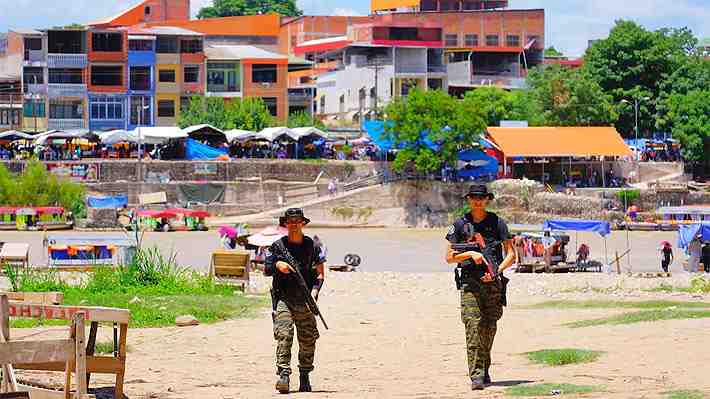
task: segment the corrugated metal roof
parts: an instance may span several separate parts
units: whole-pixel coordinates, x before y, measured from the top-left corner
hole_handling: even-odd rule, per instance
[[[205,36],[201,33],[182,28],[169,26],[154,26],[156,27],[144,28],[143,30],[149,33],[152,33],[158,35],[187,36]]]
[[[44,34],[40,31],[33,29],[29,29],[19,28],[17,29],[11,29],[10,31],[23,35],[41,35]]]
[[[230,60],[253,59],[288,59],[288,57],[284,55],[272,52],[253,46],[245,45],[213,45],[205,47],[205,52],[207,59],[218,60]]]

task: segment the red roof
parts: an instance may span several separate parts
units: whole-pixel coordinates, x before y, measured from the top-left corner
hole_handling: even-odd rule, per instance
[[[64,213],[64,208],[60,207],[37,207],[35,208],[34,208],[39,215],[45,214],[49,214],[56,215]]]

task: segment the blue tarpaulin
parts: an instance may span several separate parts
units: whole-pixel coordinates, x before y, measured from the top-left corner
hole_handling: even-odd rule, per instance
[[[610,234],[611,230],[610,223],[605,221],[589,220],[546,220],[543,226],[543,229],[558,230],[583,231],[595,232],[604,237],[605,236]]]
[[[461,162],[459,164],[463,162],[468,164],[459,168],[458,173],[459,177],[478,177],[491,175],[496,176],[498,172],[498,160],[479,150],[473,149],[459,152],[458,157]]]
[[[87,197],[87,203],[90,208],[105,209],[117,209],[122,208],[128,204],[128,197],[124,194],[125,195],[107,196],[91,196]]]
[[[688,245],[695,237],[700,236],[703,241],[710,241],[710,224],[693,224],[689,225],[681,225],[678,232],[678,246],[681,248],[687,248]]]
[[[416,143],[408,143],[403,142],[396,146],[394,142],[388,139],[385,130],[385,122],[377,120],[368,120],[363,123],[363,126],[374,143],[379,148],[384,151],[388,151],[396,148],[399,149],[403,149],[416,144],[424,145],[434,151],[439,151],[440,145],[434,142],[429,138],[429,134],[425,131],[421,133],[419,138]]]
[[[202,144],[197,141],[193,139],[187,138],[185,146],[185,156],[187,160],[194,160],[198,159],[200,160],[215,159],[223,155],[227,155],[227,150],[219,149]]]

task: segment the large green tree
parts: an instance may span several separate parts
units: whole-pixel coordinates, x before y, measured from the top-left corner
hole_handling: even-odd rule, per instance
[[[410,170],[419,173],[435,173],[446,163],[452,164],[456,161],[459,150],[469,148],[477,143],[479,135],[486,127],[485,118],[481,110],[467,108],[458,100],[439,90],[426,91],[414,90],[407,97],[395,99],[385,107],[385,133],[399,149],[392,167],[398,171]],[[429,143],[435,143],[438,148],[432,149]]]
[[[213,0],[213,5],[201,8],[197,16],[199,19],[234,16],[255,15],[273,13],[277,13],[284,16],[299,16],[303,13],[298,7],[295,0]]]
[[[502,120],[521,120],[528,121],[529,125],[534,126],[540,125],[544,123],[538,104],[530,95],[530,92],[525,90],[513,91],[513,92],[494,87],[483,87],[467,92],[463,98],[462,103],[465,109],[482,113],[488,126],[499,126]]]
[[[532,104],[528,110],[534,120],[531,125],[537,125],[541,122],[538,118],[542,119],[543,124],[551,126],[609,126],[616,122],[618,118],[612,96],[604,92],[598,83],[584,70],[576,70],[554,65],[540,67],[533,70],[528,75],[527,82],[529,91],[526,96]]]
[[[685,94],[673,94],[669,96],[665,102],[667,108],[665,117],[670,127],[674,138],[679,139],[682,145],[682,153],[685,159],[693,161],[701,161],[709,155],[704,153],[704,141],[710,137],[710,96],[710,88],[702,90],[693,90]]]
[[[310,113],[303,111],[298,111],[289,115],[287,122],[287,126],[290,128],[307,127],[315,127],[319,129],[324,130],[326,127],[322,121]]]
[[[655,123],[656,105],[661,95],[661,85],[676,70],[686,63],[689,55],[693,50],[697,41],[688,28],[650,31],[634,22],[619,20],[606,39],[598,41],[587,50],[585,57],[585,68],[607,93],[612,95],[615,104],[621,104],[622,100],[627,100],[630,104],[619,105],[620,117],[616,125],[623,134],[631,135],[634,130],[634,113],[633,98],[639,99],[639,128],[643,133],[653,131]],[[650,100],[641,100],[647,97]]]

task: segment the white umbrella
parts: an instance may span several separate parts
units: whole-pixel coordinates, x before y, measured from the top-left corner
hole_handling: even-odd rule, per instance
[[[291,129],[292,131],[298,135],[299,139],[306,136],[315,135],[319,136],[323,138],[328,138],[328,135],[326,133],[319,129],[314,127],[298,127],[300,128],[295,128]]]
[[[138,137],[135,131],[117,130],[113,130],[98,134],[102,144],[111,145],[123,142],[127,142],[138,143]]]
[[[253,131],[234,129],[224,132],[227,138],[228,142],[247,140],[253,138],[255,138],[259,135]]]
[[[288,234],[288,230],[284,227],[280,227],[270,226],[258,233],[248,237],[248,243],[255,246],[261,247],[265,247],[270,246],[275,242]]]
[[[278,138],[283,136],[287,136],[294,140],[299,140],[299,135],[292,130],[286,127],[273,127],[264,129],[258,133],[258,137],[265,139],[272,142]]]

